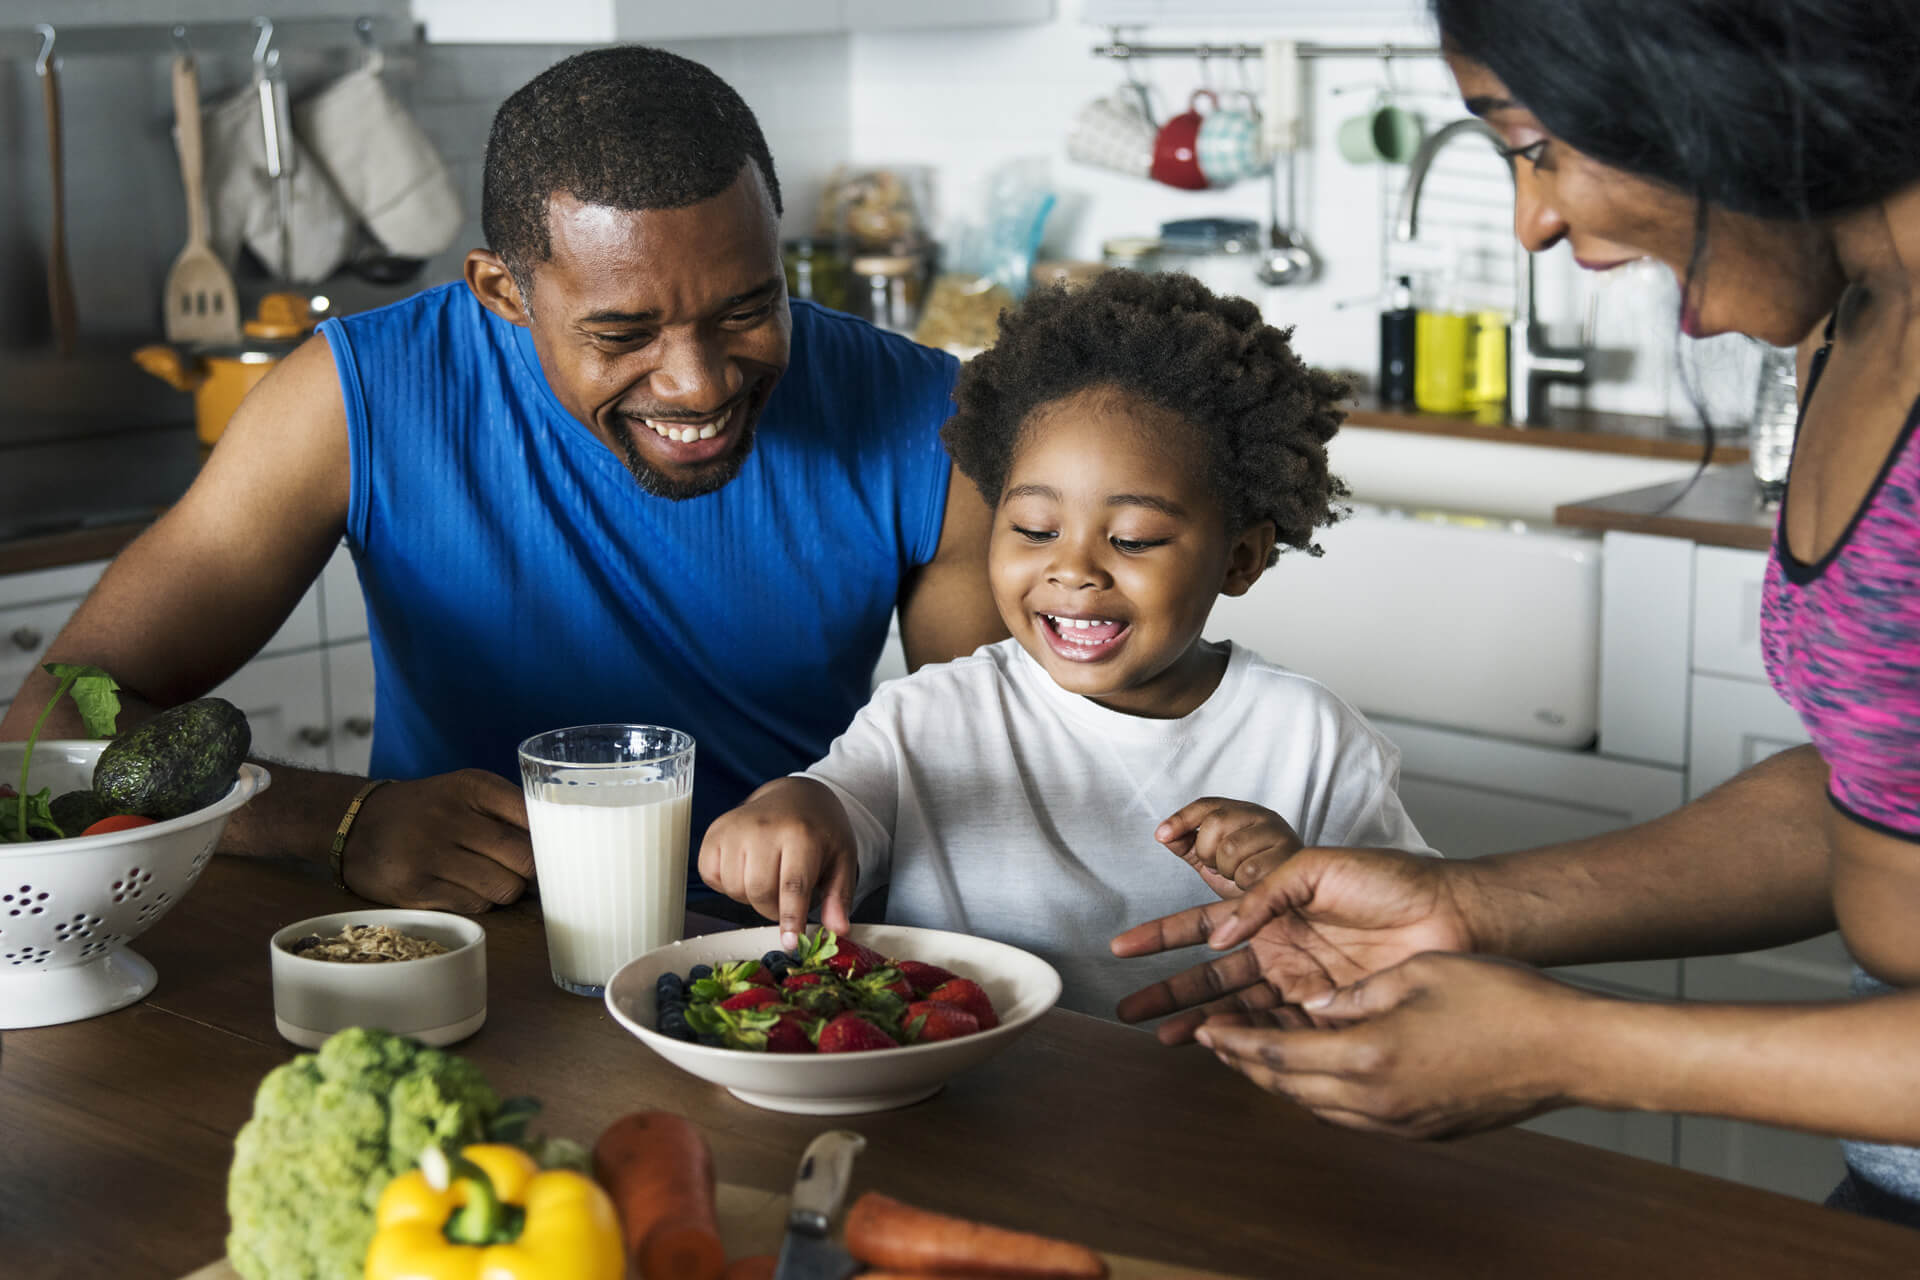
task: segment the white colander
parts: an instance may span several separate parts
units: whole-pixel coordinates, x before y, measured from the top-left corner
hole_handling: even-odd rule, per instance
[[[110,834],[20,844],[0,843],[0,1030],[73,1022],[131,1004],[151,992],[157,978],[153,966],[126,946],[180,900],[202,871],[231,813],[270,784],[266,769],[245,763],[233,787],[218,802],[179,818]],[[28,790],[51,787],[54,795],[89,785],[103,741],[39,742],[33,752]],[[17,787],[24,743],[0,743],[0,779]],[[13,822],[15,810],[0,801],[0,817]]]

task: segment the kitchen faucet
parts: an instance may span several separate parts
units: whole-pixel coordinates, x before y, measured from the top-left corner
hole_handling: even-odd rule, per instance
[[[1583,383],[1589,372],[1589,356],[1586,347],[1556,347],[1547,343],[1543,329],[1534,321],[1535,279],[1533,255],[1516,239],[1514,314],[1509,332],[1508,385],[1509,416],[1514,423],[1544,424],[1547,411],[1547,384],[1556,381]],[[1420,192],[1434,157],[1453,138],[1464,133],[1479,134],[1504,152],[1504,142],[1496,131],[1480,119],[1469,117],[1450,123],[1427,138],[1411,160],[1396,219],[1395,239],[1404,243],[1415,239]]]

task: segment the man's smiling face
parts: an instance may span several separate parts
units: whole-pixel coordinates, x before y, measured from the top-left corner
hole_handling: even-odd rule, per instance
[[[712,492],[736,477],[752,445],[755,424],[788,361],[791,323],[778,248],[778,221],[758,167],[749,161],[729,188],[707,201],[678,209],[631,211],[584,203],[558,192],[547,202],[551,255],[531,268],[531,306],[522,311],[546,378],[562,405],[620,456],[647,492],[677,500]]]

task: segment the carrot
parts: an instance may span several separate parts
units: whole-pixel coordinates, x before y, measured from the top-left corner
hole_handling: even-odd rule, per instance
[[[775,1255],[767,1254],[743,1257],[735,1260],[727,1266],[723,1280],[773,1280],[777,1259]]]
[[[632,1113],[615,1121],[601,1134],[593,1149],[593,1173],[614,1201],[622,1221],[629,1263],[628,1271],[633,1280],[722,1280],[727,1264],[717,1225],[715,1173],[711,1151],[699,1129],[684,1118],[669,1112],[651,1111]]]
[[[1077,1244],[1010,1230],[917,1208],[877,1193],[864,1193],[847,1213],[844,1229],[846,1247],[853,1256],[873,1267],[908,1272],[987,1277],[1031,1277],[1064,1280],[1099,1280],[1107,1274],[1106,1262],[1095,1252]]]

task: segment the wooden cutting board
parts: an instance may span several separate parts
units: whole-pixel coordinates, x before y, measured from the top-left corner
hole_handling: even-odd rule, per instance
[[[723,1183],[718,1186],[717,1209],[722,1234],[731,1257],[777,1253],[784,1235],[788,1195]],[[1103,1254],[1110,1267],[1110,1280],[1233,1280],[1224,1275],[1114,1254]],[[193,1272],[182,1280],[239,1280],[238,1273],[223,1259]]]

